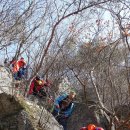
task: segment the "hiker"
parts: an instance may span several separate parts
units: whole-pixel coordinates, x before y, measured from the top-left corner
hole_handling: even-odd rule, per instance
[[[28,95],[32,95],[31,94],[36,96],[36,95],[40,97],[41,98],[43,96],[47,96],[43,89],[42,88],[44,87],[45,81],[43,80],[41,80],[40,76],[36,76],[31,82],[29,90]]]
[[[97,126],[93,124],[90,124],[85,127],[83,127],[79,130],[105,130],[101,127],[97,127]]]
[[[13,60],[9,63],[12,65],[12,69],[15,80],[21,80],[19,79],[24,78],[26,69],[26,62],[25,62],[23,57],[21,57],[21,59],[17,61],[14,57]]]
[[[20,79],[23,78],[24,78],[26,69],[26,63],[23,57],[21,57],[20,60],[17,61],[17,63],[19,67],[18,76]]]
[[[55,102],[54,103],[54,108],[52,114],[59,123],[60,124],[63,126],[64,130],[67,130],[67,121],[68,119],[71,115],[74,109],[74,105],[73,101],[76,95],[76,93],[72,91],[68,94],[64,94],[56,98]]]

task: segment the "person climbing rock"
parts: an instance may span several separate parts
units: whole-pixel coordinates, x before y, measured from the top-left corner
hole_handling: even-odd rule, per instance
[[[36,97],[36,95],[40,97],[45,96],[46,96],[46,94],[42,88],[44,87],[45,81],[40,78],[40,76],[36,76],[31,82],[29,89],[28,95],[35,95]]]
[[[14,77],[15,80],[19,80],[24,77],[26,69],[26,62],[25,62],[23,57],[21,57],[20,60],[17,61],[14,57],[13,59],[10,63],[12,66],[12,70]]]
[[[72,91],[68,94],[64,94],[56,98],[54,102],[54,108],[52,112],[52,114],[59,123],[60,124],[63,126],[64,130],[67,130],[67,121],[68,119],[71,115],[74,109],[74,103],[73,101],[76,95],[77,94],[73,91]]]
[[[26,63],[23,57],[21,57],[20,60],[17,61],[17,63],[19,67],[18,76],[20,79],[23,78],[24,78],[26,70]]]
[[[101,127],[97,127],[97,126],[93,124],[90,124],[85,127],[83,127],[79,130],[105,130]]]

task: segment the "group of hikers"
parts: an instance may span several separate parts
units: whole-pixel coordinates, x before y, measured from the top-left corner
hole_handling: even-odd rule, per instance
[[[52,114],[59,123],[59,124],[63,126],[64,130],[67,130],[67,122],[69,118],[74,110],[75,106],[74,100],[76,96],[76,92],[74,91],[69,91],[71,92],[62,94],[56,98],[53,102],[53,110],[51,112]],[[47,95],[47,88],[51,88],[50,87],[52,84],[48,79],[44,80],[39,76],[37,74],[31,81],[30,86],[29,84],[29,89],[27,93],[27,95],[32,95],[40,97],[38,98],[46,97]],[[20,79],[25,78],[26,68],[26,63],[23,57],[22,56],[19,60],[13,59],[10,63],[12,70],[13,76],[15,80],[22,80]],[[103,128],[99,127],[97,127],[93,124],[89,124],[88,126],[84,127],[83,127],[79,130],[104,130]],[[46,91],[45,89],[46,87]]]

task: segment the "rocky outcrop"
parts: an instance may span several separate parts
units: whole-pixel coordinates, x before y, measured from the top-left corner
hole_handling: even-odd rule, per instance
[[[27,113],[24,109],[24,108],[18,101],[15,97],[12,97],[12,96],[5,93],[1,93],[3,94],[0,94],[0,130],[24,130],[25,127],[28,126],[29,130],[34,130],[33,125],[32,127],[31,121],[30,121]],[[26,115],[26,119],[25,117]]]
[[[3,92],[10,94],[8,93],[11,93],[12,85],[12,76],[9,72],[10,70],[9,69],[2,66],[0,66],[0,93],[4,93]]]
[[[60,126],[54,118],[45,108],[41,109],[37,105],[26,100],[20,97],[21,98],[17,98],[13,97],[12,96],[5,93],[1,93],[3,94],[0,94],[0,130],[63,130],[62,126]]]
[[[0,95],[0,118],[4,118],[4,117],[12,115],[16,113],[19,113],[23,108],[17,100],[16,102],[16,99],[10,95],[6,94],[7,93],[3,93],[1,94]]]

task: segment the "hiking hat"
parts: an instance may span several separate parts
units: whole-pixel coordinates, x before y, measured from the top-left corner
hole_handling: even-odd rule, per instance
[[[95,130],[96,126],[93,124],[89,124],[87,127],[88,130]]]

